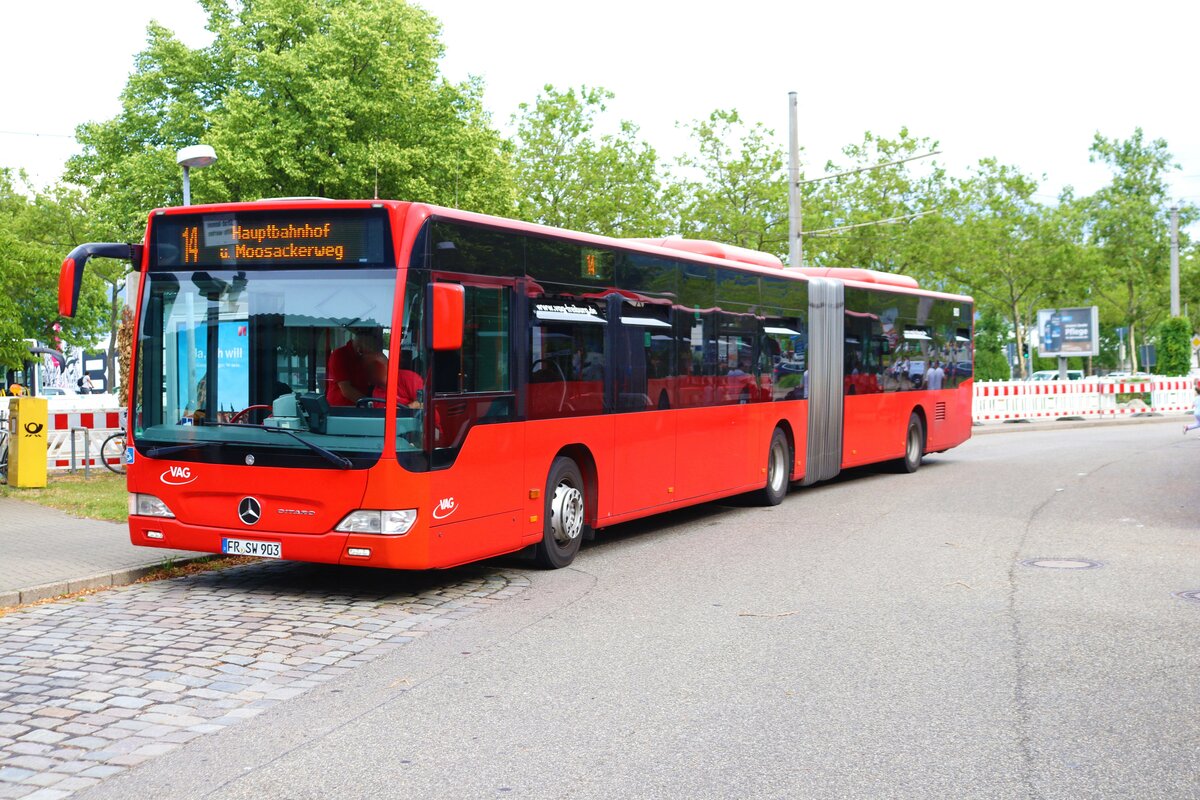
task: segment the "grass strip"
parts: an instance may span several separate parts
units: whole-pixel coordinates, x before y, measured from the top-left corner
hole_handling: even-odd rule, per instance
[[[46,488],[30,489],[0,485],[0,497],[26,501],[57,509],[78,517],[116,522],[126,522],[128,514],[128,503],[125,477],[102,470],[94,473],[86,480],[82,474],[50,475]]]

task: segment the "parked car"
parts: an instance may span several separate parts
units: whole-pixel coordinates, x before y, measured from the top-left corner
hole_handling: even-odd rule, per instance
[[[1058,370],[1040,370],[1034,372],[1028,380],[1035,381],[1052,381],[1060,379]],[[1082,370],[1067,370],[1067,380],[1081,380],[1085,377]]]

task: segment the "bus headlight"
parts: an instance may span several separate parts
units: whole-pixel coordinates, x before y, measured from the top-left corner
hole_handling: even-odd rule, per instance
[[[175,516],[162,500],[152,495],[137,493],[129,493],[128,511],[130,515],[170,518]]]
[[[357,510],[346,516],[336,527],[335,531],[353,533],[367,533],[389,535],[406,535],[418,517],[415,509],[404,510]]]

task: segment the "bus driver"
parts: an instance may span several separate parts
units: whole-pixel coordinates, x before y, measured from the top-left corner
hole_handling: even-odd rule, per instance
[[[373,396],[373,380],[371,362],[383,358],[382,347],[382,331],[378,328],[356,329],[350,341],[330,353],[327,368],[327,399],[330,406],[354,406],[359,399]]]

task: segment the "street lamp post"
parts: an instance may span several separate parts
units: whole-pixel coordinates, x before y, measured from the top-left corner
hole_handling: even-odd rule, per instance
[[[217,160],[216,153],[212,147],[204,144],[199,144],[180,149],[177,153],[177,164],[181,166],[183,171],[183,205],[190,205],[190,183],[189,174],[190,168],[201,168],[209,166]]]

